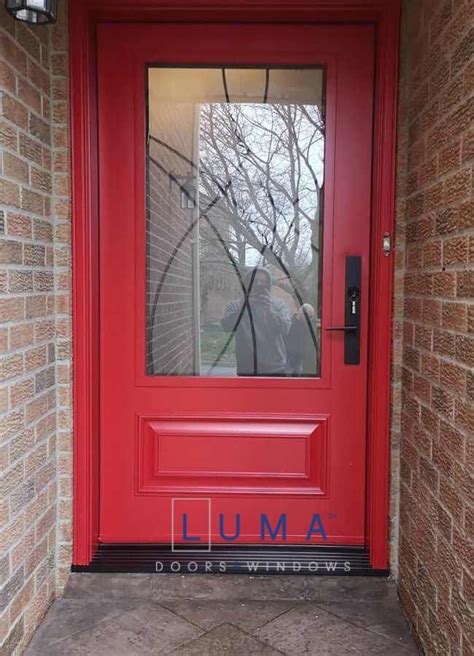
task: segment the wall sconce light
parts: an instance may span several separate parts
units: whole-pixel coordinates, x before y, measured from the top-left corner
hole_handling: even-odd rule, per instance
[[[55,22],[57,11],[57,0],[5,0],[6,9],[12,16],[18,20],[33,24],[45,24]]]

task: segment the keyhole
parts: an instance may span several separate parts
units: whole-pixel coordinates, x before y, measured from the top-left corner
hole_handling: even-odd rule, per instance
[[[349,291],[349,298],[351,302],[351,315],[355,315],[357,311],[357,306],[358,292],[357,288],[350,288]]]

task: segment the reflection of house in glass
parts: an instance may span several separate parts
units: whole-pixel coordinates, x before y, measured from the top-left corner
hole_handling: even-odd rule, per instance
[[[320,296],[319,287],[321,213],[324,143],[324,127],[321,106],[322,75],[320,70],[256,70],[178,69],[183,80],[171,82],[175,69],[150,69],[147,213],[147,371],[152,375],[232,375],[236,372],[233,338],[221,330],[220,322],[230,301],[244,298],[243,276],[250,267],[265,266],[273,276],[272,296],[283,300],[293,316],[304,303],[315,310],[304,314],[300,334],[309,344],[301,374],[317,376],[319,369]]]
[[[183,203],[184,181],[188,182],[193,173],[191,164],[193,133],[192,129],[194,108],[191,104],[160,103],[157,124],[156,139],[150,138],[148,145],[147,214],[147,369],[149,374],[192,374],[194,361],[193,282],[193,255],[192,242],[194,213],[193,203]]]

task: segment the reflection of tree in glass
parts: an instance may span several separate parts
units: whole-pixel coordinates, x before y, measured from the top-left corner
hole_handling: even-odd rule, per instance
[[[324,143],[324,126],[319,108],[315,106],[272,104],[206,104],[201,106],[200,129],[200,198],[221,196],[214,212],[228,247],[239,267],[243,267],[266,263],[280,272],[275,283],[294,297],[313,304],[319,316],[318,277],[319,270]],[[213,243],[212,235],[201,229],[202,285],[229,285],[224,281],[233,275],[218,244]],[[216,267],[209,267],[209,280],[205,281],[206,260],[220,258]]]
[[[240,262],[233,249],[236,239],[230,216],[219,200],[212,208],[206,212],[209,221],[201,221],[200,226],[199,238],[200,252],[200,279],[201,307],[205,309],[211,293],[228,299],[238,294],[240,287],[236,278],[234,269],[214,231],[217,230],[221,238],[225,242],[236,262]],[[200,203],[204,208],[209,207],[209,198],[200,194]],[[214,230],[209,226],[213,226]]]

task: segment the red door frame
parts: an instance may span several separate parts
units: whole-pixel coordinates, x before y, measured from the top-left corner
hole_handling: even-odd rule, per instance
[[[391,342],[393,255],[387,256],[382,251],[383,236],[388,232],[393,240],[399,20],[400,0],[230,0],[72,0],[69,4],[72,170],[73,260],[73,328],[74,478],[73,565],[89,565],[97,545],[99,496],[98,492],[99,450],[98,418],[99,414],[98,375],[98,171],[97,160],[96,25],[101,22],[263,22],[374,23],[376,27],[375,113],[372,202],[371,285],[369,344],[369,358],[367,482],[367,542],[372,569],[383,570],[388,568],[388,540],[391,368]]]

